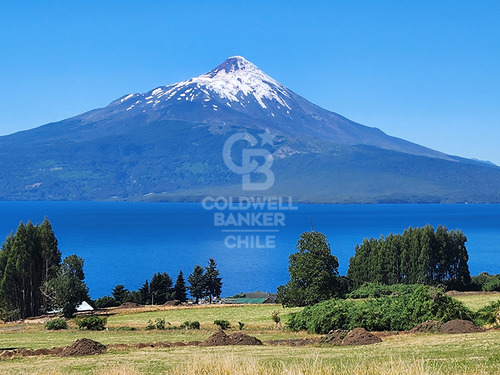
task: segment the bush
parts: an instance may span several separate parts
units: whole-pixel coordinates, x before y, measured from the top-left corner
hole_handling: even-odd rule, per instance
[[[78,327],[78,329],[82,330],[86,330],[99,331],[104,330],[107,322],[107,318],[101,318],[97,316],[89,316],[78,320],[76,323]]]
[[[59,330],[66,329],[68,328],[66,320],[61,318],[57,318],[49,321],[46,323],[45,328],[48,330]]]
[[[280,324],[281,320],[280,316],[279,315],[279,311],[273,311],[271,315],[271,319],[274,320],[272,321],[278,325]]]
[[[114,307],[119,305],[119,304],[113,297],[109,296],[103,296],[105,297],[98,298],[94,303],[96,308],[100,309],[110,307]]]
[[[165,319],[163,319],[157,318],[155,321],[155,328],[159,330],[165,330]]]
[[[500,326],[500,300],[490,303],[490,304],[480,309],[476,312],[476,316],[475,320],[476,324],[480,325],[491,324],[491,325]]]
[[[200,329],[200,323],[197,321],[192,321],[194,322],[188,321],[186,321],[180,325],[180,328],[183,329]]]
[[[146,327],[145,326],[145,330],[152,330],[156,328],[155,324],[150,320],[148,320],[148,323]]]
[[[396,330],[394,331],[408,330],[418,324],[428,320],[436,320],[445,322],[454,319],[473,320],[474,314],[461,303],[445,294],[442,290],[426,286],[420,286],[410,294],[383,296],[378,299],[370,299],[361,301],[334,299],[322,302],[307,308],[293,315],[286,326],[292,330],[306,330],[311,333],[319,333],[324,334],[336,329],[349,330],[359,327],[372,331]]]
[[[375,283],[365,283],[350,293],[346,295],[346,298],[356,299],[373,298],[378,298],[384,296],[396,294],[411,294],[421,285],[417,284],[399,284],[387,285]]]
[[[239,330],[243,330],[245,324],[241,322],[238,322],[239,328]]]
[[[219,326],[221,328],[219,329],[225,330],[230,328],[230,322],[226,320],[221,320],[219,319],[214,321],[214,324]]]
[[[121,326],[116,329],[119,331],[135,331],[138,329],[134,327],[125,326]]]

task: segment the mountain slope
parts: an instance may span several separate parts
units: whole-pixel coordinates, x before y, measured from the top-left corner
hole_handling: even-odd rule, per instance
[[[206,74],[178,83],[160,87],[143,94],[130,94],[114,101],[106,107],[90,111],[66,120],[0,138],[0,199],[34,200],[39,199],[64,200],[196,200],[208,194],[241,194],[241,176],[234,173],[225,165],[222,156],[223,145],[231,135],[243,130],[256,136],[267,129],[273,135],[271,145],[265,146],[274,156],[272,170],[276,178],[269,194],[293,195],[298,200],[310,202],[500,202],[500,168],[475,161],[454,157],[387,135],[378,129],[364,126],[312,104],[268,76],[242,57],[232,57]]]

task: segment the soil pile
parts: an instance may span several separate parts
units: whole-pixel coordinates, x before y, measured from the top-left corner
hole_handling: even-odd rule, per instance
[[[343,330],[334,330],[336,331],[331,331],[325,336],[320,339],[323,343],[335,345],[341,345],[343,340],[347,335],[349,331]]]
[[[410,330],[410,333],[430,333],[439,332],[442,323],[438,321],[434,321],[430,320],[421,323],[417,325]]]
[[[452,320],[448,322],[442,324],[439,331],[442,333],[456,334],[461,333],[468,333],[483,332],[484,329],[476,325],[472,322],[467,320],[462,320],[456,319],[458,320]]]
[[[262,341],[261,341],[255,337],[251,336],[241,333],[235,333],[229,336],[230,345],[262,345]]]
[[[202,346],[214,346],[237,345],[262,345],[262,342],[258,339],[254,337],[241,333],[235,333],[228,336],[224,331],[220,330],[212,335],[204,341],[199,344]]]
[[[354,345],[367,345],[381,342],[383,340],[378,337],[367,331],[363,328],[355,328],[346,335],[342,341],[341,345],[345,346]]]
[[[64,348],[58,355],[64,357],[72,356],[76,356],[95,355],[103,353],[106,351],[106,346],[96,341],[85,338],[82,338],[77,340],[70,345]]]
[[[176,306],[180,305],[181,302],[178,300],[170,300],[165,303],[164,302],[164,306]]]
[[[131,302],[125,302],[118,307],[124,309],[133,308],[137,308],[143,306],[143,305],[137,303]]]

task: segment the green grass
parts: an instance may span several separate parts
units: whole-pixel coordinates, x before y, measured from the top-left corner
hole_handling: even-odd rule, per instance
[[[107,353],[99,356],[61,358],[54,356],[26,357],[0,361],[0,374],[90,374],[95,375],[182,374],[292,374],[371,374],[375,375],[392,374],[428,375],[496,374],[500,372],[500,331],[488,331],[483,333],[455,335],[433,334],[409,335],[397,335],[385,337],[382,343],[367,346],[345,347],[308,346],[304,347],[274,346],[250,347],[195,347],[110,349]],[[64,346],[81,337],[87,337],[108,345],[167,341],[171,342],[180,341],[203,340],[217,329],[213,324],[214,319],[228,319],[234,326],[233,332],[237,332],[237,321],[245,322],[245,332],[264,341],[272,339],[312,337],[304,332],[293,333],[276,326],[271,319],[272,311],[279,310],[284,318],[294,310],[268,305],[230,306],[171,308],[159,311],[133,312],[124,310],[108,318],[109,330],[97,332],[75,330],[74,322],[70,322],[70,329],[61,331],[46,331],[42,324],[9,324],[0,326],[0,348],[49,348],[53,346]],[[184,330],[146,331],[142,328],[135,331],[118,331],[119,326],[145,327],[148,319],[163,318],[176,326],[187,320],[199,320],[202,324],[202,330]],[[488,298],[483,295],[466,295],[469,306],[482,306]]]
[[[279,311],[283,323],[288,320],[289,314],[300,310],[300,308],[283,308],[279,305],[260,305],[256,306],[248,305],[243,306],[219,305],[207,307],[189,307],[173,308],[157,311],[124,313],[108,317],[108,326],[131,326],[144,328],[147,324],[148,320],[163,319],[176,327],[186,321],[199,321],[202,328],[209,329],[213,329],[217,327],[212,323],[218,319],[228,320],[231,324],[231,326],[237,328],[239,320],[245,324],[245,328],[249,329],[254,328],[272,328],[275,324],[271,318],[272,311]]]
[[[319,373],[370,374],[500,374],[500,331],[482,333],[458,335],[404,335],[391,337],[379,344],[355,347],[289,347],[281,346],[247,347],[187,347],[164,349],[148,349],[121,351],[113,350],[103,355],[78,358],[38,357],[30,357],[0,362],[0,373],[5,374],[134,374],[154,374],[159,373],[185,374],[196,373],[192,369],[204,369],[206,374],[249,374],[256,373],[269,374],[273,373],[308,374]],[[233,371],[229,372],[215,371],[218,362],[229,368],[233,366]],[[302,369],[302,372],[284,372],[284,369]]]
[[[479,293],[469,293],[467,292],[453,297],[462,302],[465,306],[469,308],[473,311],[476,311],[483,307],[488,305],[492,302],[496,302],[496,301],[500,300],[500,292],[483,293],[477,294]]]

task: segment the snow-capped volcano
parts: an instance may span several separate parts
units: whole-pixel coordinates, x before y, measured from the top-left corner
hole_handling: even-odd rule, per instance
[[[239,132],[254,134],[272,133],[272,141],[264,144],[274,159],[272,166],[276,184],[266,193],[273,196],[290,196],[306,202],[336,203],[399,202],[500,202],[500,168],[447,155],[386,134],[378,129],[362,125],[315,105],[273,79],[244,58],[235,55],[203,75],[180,82],[156,88],[145,93],[124,95],[107,106],[61,121],[0,138],[0,200],[197,200],[207,196],[241,196],[242,176],[229,169],[222,158],[223,150],[230,136]],[[240,158],[239,148],[249,146],[239,141],[232,155]]]
[[[123,106],[126,106],[125,111],[140,112],[152,111],[174,114],[168,110],[172,105],[179,109],[180,105],[186,108],[187,112],[180,116],[183,120],[200,121],[214,120],[210,112],[233,110],[240,113],[250,114],[259,111],[259,117],[275,117],[279,114],[281,116],[290,117],[291,106],[288,102],[293,94],[285,87],[259,69],[253,64],[241,56],[235,56],[229,58],[217,67],[202,75],[177,83],[159,87],[144,94],[131,94],[121,98],[110,105],[119,107],[114,110],[123,110]],[[176,111],[178,115],[184,111]]]
[[[268,129],[275,135],[298,138],[317,138],[323,141],[350,145],[363,144],[412,154],[444,158],[448,158],[444,154],[385,134],[381,130],[361,125],[320,107],[298,95],[265,73],[252,63],[241,56],[235,56],[229,58],[218,66],[204,74],[184,81],[156,88],[143,94],[129,94],[113,102],[109,106],[86,114],[80,118],[85,122],[108,121],[128,121],[132,118],[141,117],[143,123],[161,120],[178,120],[222,126],[236,126],[261,129]]]

